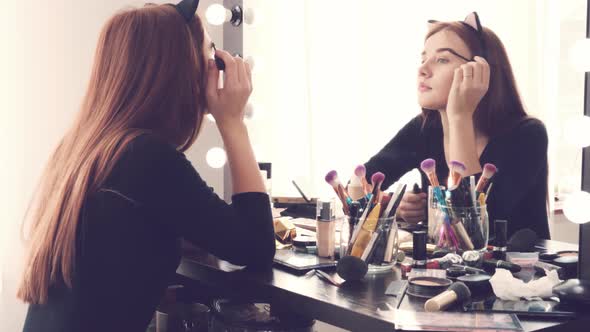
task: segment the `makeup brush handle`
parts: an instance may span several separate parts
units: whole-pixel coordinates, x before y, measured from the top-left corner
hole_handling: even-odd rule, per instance
[[[468,234],[467,233],[463,224],[460,220],[458,223],[452,224],[452,227],[458,235],[460,239],[466,247],[464,249],[470,250],[474,250],[474,246]]]
[[[457,294],[453,291],[448,291],[448,290],[430,299],[425,302],[424,307],[425,311],[430,312],[434,312],[443,311],[457,300]]]
[[[369,243],[371,239],[372,235],[371,232],[370,232],[365,229],[361,229],[352,249],[351,254],[353,256],[361,258],[363,254],[365,249]]]

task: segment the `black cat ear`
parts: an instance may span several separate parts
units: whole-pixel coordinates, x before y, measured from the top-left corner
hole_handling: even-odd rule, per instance
[[[479,32],[483,31],[482,30],[482,27],[477,13],[476,12],[472,12],[465,18],[463,22],[471,27],[475,30]]]
[[[199,2],[199,0],[182,0],[181,2],[174,6],[177,10],[184,18],[186,22],[190,22],[194,16],[196,12]]]
[[[429,30],[433,28],[434,25],[436,25],[436,23],[440,22],[436,20],[428,20],[427,23],[427,27]]]

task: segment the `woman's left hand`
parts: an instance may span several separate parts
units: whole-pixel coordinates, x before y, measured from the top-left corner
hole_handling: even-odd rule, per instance
[[[476,56],[473,61],[462,65],[454,71],[454,77],[448,98],[446,112],[449,120],[458,119],[466,117],[471,118],[480,101],[484,97],[488,90],[490,77],[490,67],[486,60],[482,57]]]

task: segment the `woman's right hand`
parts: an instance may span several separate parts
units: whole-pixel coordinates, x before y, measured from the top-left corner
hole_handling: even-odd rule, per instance
[[[407,222],[411,223],[415,223],[426,220],[426,215],[427,193],[421,193],[415,194],[410,192],[406,192],[403,197],[398,210],[397,215]]]
[[[207,90],[206,93],[208,111],[212,114],[218,126],[222,126],[228,124],[241,123],[243,120],[245,106],[252,91],[252,82],[250,65],[244,62],[242,58],[231,56],[228,52],[221,50],[217,50],[215,55],[221,58],[225,64],[224,87],[218,90],[219,72],[213,59],[208,60]]]

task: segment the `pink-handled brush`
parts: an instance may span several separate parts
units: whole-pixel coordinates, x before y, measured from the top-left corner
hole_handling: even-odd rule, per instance
[[[420,164],[421,169],[427,176],[432,187],[433,186],[438,186],[440,185],[436,174],[436,162],[434,159],[428,158],[421,162],[421,166]]]
[[[479,192],[483,192],[490,179],[497,171],[497,170],[496,166],[490,163],[486,163],[484,166],[482,174],[476,185],[476,191]]]

